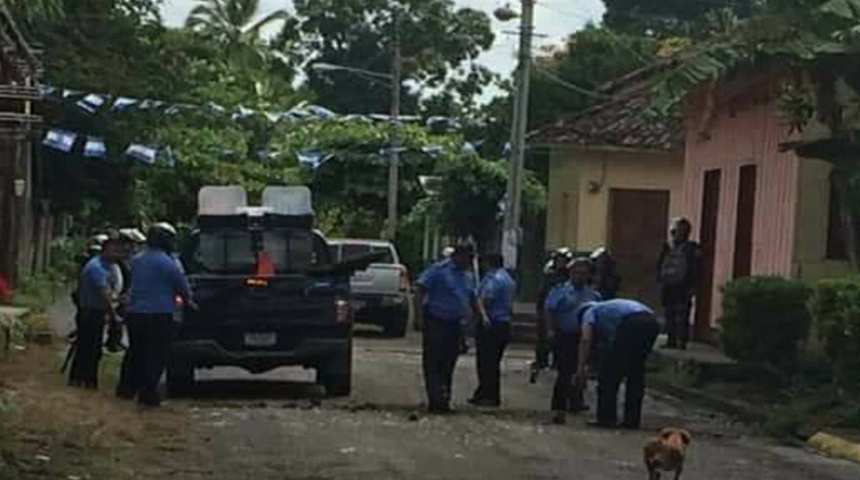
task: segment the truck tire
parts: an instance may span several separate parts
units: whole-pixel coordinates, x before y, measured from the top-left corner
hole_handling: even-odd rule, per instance
[[[166,374],[167,386],[167,392],[170,397],[175,398],[186,396],[190,393],[195,383],[194,368],[191,364],[172,363],[168,365]]]
[[[324,387],[328,397],[340,397],[349,396],[351,392],[352,376],[352,354],[351,349],[344,353],[320,366],[317,371],[317,383]]]
[[[408,327],[408,312],[403,309],[393,309],[390,314],[384,330],[385,336],[392,338],[405,338]]]

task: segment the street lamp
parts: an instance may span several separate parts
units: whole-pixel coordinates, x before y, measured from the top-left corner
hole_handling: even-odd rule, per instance
[[[519,15],[508,6],[495,10],[495,16],[500,21],[509,21],[519,17],[521,21],[519,55],[519,62],[516,75],[517,90],[514,105],[511,138],[511,150],[509,164],[502,244],[502,249],[506,269],[515,270],[518,264],[518,251],[522,238],[520,221],[521,217],[521,204],[524,169],[525,147],[527,131],[529,91],[532,60],[531,49],[534,32],[533,21],[535,0],[521,0],[521,11]]]
[[[343,71],[385,80],[391,83],[391,108],[390,119],[391,123],[390,136],[388,187],[387,191],[388,205],[386,228],[386,239],[393,241],[396,237],[398,218],[398,193],[400,154],[402,147],[401,102],[402,74],[402,60],[400,50],[399,41],[396,37],[393,52],[392,73],[388,74],[351,67],[320,62],[313,64],[311,68],[318,71]],[[400,29],[395,25],[396,32]],[[397,16],[394,22],[397,26]]]

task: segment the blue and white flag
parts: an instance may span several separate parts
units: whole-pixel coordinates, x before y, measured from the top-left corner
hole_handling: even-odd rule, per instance
[[[308,105],[304,110],[312,116],[316,117],[320,119],[331,119],[336,117],[338,115],[336,113],[330,110],[320,106],[316,105]]]
[[[323,161],[323,156],[322,152],[318,149],[306,149],[300,151],[296,154],[298,161],[303,164],[311,166],[313,168],[317,168]]]
[[[130,144],[126,150],[125,154],[134,159],[147,164],[152,165],[156,163],[158,152],[158,148],[150,145],[136,144]]]
[[[56,90],[54,87],[46,84],[39,84],[38,87],[41,96],[45,97],[48,96],[52,95]]]
[[[126,97],[118,97],[114,102],[112,107],[112,111],[123,111],[130,107],[135,105],[139,103],[137,99]]]
[[[77,134],[72,132],[56,129],[49,129],[42,143],[45,146],[67,153],[71,152],[74,147],[75,142],[77,138]]]
[[[425,145],[423,148],[422,146],[422,152],[429,155],[434,156],[438,155],[444,152],[444,146],[436,144]]]
[[[103,95],[95,94],[88,94],[83,98],[76,103],[78,107],[90,114],[94,114],[106,103],[106,99]]]
[[[233,120],[242,119],[254,116],[256,113],[256,111],[239,105],[236,112],[234,112],[231,118]]]
[[[272,123],[276,123],[280,121],[283,115],[281,112],[265,112],[265,115],[268,120]]]
[[[161,101],[157,100],[148,100],[148,99],[141,102],[138,107],[141,110],[158,110],[165,106],[166,102]]]
[[[105,158],[107,153],[106,146],[104,138],[91,136],[88,136],[84,147],[84,156],[88,158]]]

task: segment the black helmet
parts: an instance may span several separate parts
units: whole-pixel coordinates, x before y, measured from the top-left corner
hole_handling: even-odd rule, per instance
[[[150,226],[147,232],[147,238],[146,242],[149,247],[163,250],[169,252],[173,250],[177,237],[177,231],[171,224],[164,222],[160,222]]]

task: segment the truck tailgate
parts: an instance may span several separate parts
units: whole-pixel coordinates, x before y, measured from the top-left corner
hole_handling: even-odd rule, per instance
[[[240,323],[248,325],[260,324],[319,325],[335,324],[336,320],[336,310],[335,299],[347,296],[334,282],[320,280],[300,275],[293,275],[257,279],[236,276],[226,277],[192,276],[190,281],[199,310],[195,312],[188,312],[187,323],[204,322],[208,324]]]
[[[402,266],[391,264],[372,264],[368,269],[356,272],[350,280],[351,289],[353,294],[358,295],[395,295],[400,292],[401,282],[401,275],[403,271]]]

